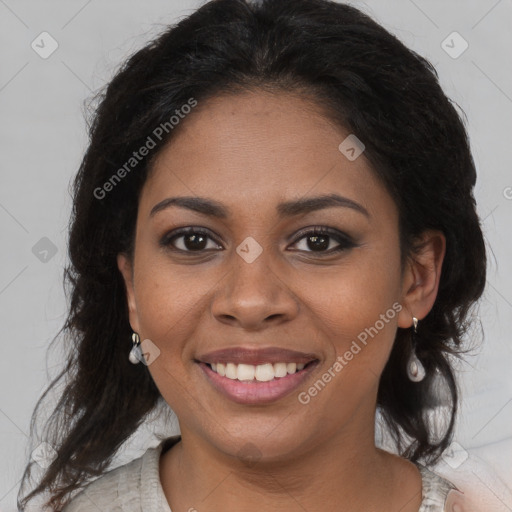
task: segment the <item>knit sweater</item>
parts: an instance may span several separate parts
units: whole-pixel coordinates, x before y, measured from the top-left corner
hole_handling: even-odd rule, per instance
[[[64,508],[61,512],[88,512],[94,510],[100,510],[104,512],[172,512],[166,498],[160,481],[159,470],[160,455],[177,443],[180,439],[179,435],[166,438],[157,446],[150,448],[140,457],[107,472],[103,475],[85,486]],[[433,472],[421,464],[417,463],[422,479],[422,503],[418,512],[445,512],[453,509],[449,503],[448,494],[451,490],[456,488],[452,483]]]

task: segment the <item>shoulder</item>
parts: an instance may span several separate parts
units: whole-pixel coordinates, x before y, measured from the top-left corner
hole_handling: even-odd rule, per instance
[[[466,495],[461,491],[457,489],[452,489],[448,494],[447,498],[443,512],[478,512],[478,509],[475,509],[473,504],[470,503]]]
[[[418,467],[422,476],[423,490],[423,498],[422,505],[419,512],[477,512],[468,501],[465,495],[453,482],[422,465],[418,464]]]
[[[427,494],[424,507],[419,512],[490,512],[506,512],[511,510],[512,496],[507,486],[503,484],[498,476],[485,465],[470,456],[464,463],[459,466],[450,466],[443,462],[439,464],[434,468],[419,467],[424,481],[424,495]]]
[[[140,482],[143,456],[142,456],[128,463],[109,471],[100,477],[86,485],[79,493],[75,495],[67,505],[63,508],[62,512],[83,512],[94,509],[116,512],[121,511],[140,510],[140,506],[137,506],[137,502],[140,502]]]
[[[88,484],[67,503],[61,512],[88,512],[92,510],[100,510],[104,512],[150,512],[163,510],[169,512],[170,510],[161,486],[159,472],[159,466],[160,454],[178,441],[180,436],[173,436],[162,441],[156,446],[147,449],[144,454],[130,462],[109,471]]]
[[[445,512],[448,501],[448,496],[451,495],[453,490],[457,490],[456,486],[450,481],[434,472],[425,466],[419,463],[416,463],[421,475],[422,481],[422,503],[419,512]]]
[[[455,469],[451,468],[444,468],[443,472],[450,480],[456,484],[459,494],[453,492],[451,498],[455,506],[454,510],[477,512],[509,512],[512,508],[512,493],[510,488],[495,471],[492,467],[470,456],[463,465]],[[448,508],[447,511],[453,510]],[[449,501],[448,505],[452,505]]]

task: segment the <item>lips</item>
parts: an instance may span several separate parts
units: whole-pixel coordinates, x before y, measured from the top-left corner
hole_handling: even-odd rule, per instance
[[[251,349],[239,347],[222,349],[198,356],[196,360],[210,365],[219,363],[226,364],[231,363],[236,364],[259,365],[280,363],[283,362],[288,363],[303,364],[305,365],[317,359],[317,354],[301,352],[282,348],[274,347],[258,349]]]
[[[316,354],[296,351],[276,347],[259,349],[237,348],[217,350],[197,357],[196,361],[201,372],[211,386],[225,397],[238,404],[251,405],[270,403],[285,397],[301,386],[319,364],[319,358]]]
[[[260,382],[254,381],[241,381],[221,376],[210,368],[210,366],[204,363],[199,363],[198,366],[206,380],[212,388],[228,399],[236,403],[246,405],[261,405],[271,403],[283,398],[298,390],[311,375],[318,364],[318,360],[304,366],[304,369],[281,378],[274,378],[269,381]]]

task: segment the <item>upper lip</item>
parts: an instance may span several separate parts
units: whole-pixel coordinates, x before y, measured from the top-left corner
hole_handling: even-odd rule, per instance
[[[276,347],[253,349],[254,348],[235,347],[216,350],[197,357],[197,360],[208,364],[219,363],[249,364],[256,365],[271,363],[273,364],[283,362],[288,363],[292,362],[306,364],[319,358],[315,354],[302,352]]]

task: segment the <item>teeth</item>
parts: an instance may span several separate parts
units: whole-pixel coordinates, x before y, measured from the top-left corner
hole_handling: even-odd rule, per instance
[[[243,364],[239,364],[237,368],[237,376],[238,380],[253,380],[255,376],[255,366],[251,365]]]
[[[211,363],[212,370],[222,376],[233,380],[246,381],[257,381],[264,382],[273,380],[275,378],[280,378],[285,377],[289,374],[293,374],[303,369],[306,365],[302,363],[289,363],[282,362],[273,364],[269,363],[260,365],[240,364],[229,363],[225,364],[221,363]]]
[[[268,363],[269,364],[259,365],[255,367],[255,377],[257,381],[269,381],[274,379],[275,374],[273,365]]]
[[[287,374],[287,364],[285,363],[275,363],[274,366],[275,377],[285,377]]]
[[[292,374],[296,372],[297,367],[296,363],[287,363],[287,370],[288,374]]]
[[[235,364],[231,363],[227,363],[226,368],[225,376],[230,379],[237,379],[237,367]]]

